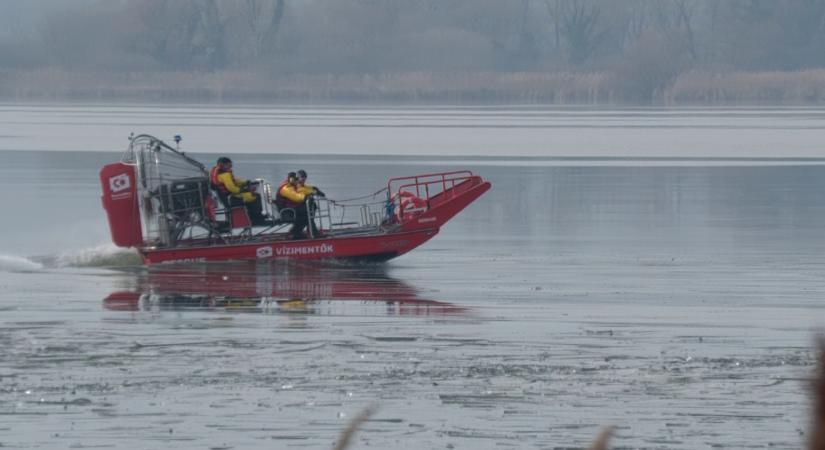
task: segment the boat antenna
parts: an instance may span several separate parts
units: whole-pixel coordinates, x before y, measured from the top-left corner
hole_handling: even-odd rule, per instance
[[[176,150],[180,150],[180,143],[182,140],[182,136],[178,134],[176,134],[173,138],[176,144]]]

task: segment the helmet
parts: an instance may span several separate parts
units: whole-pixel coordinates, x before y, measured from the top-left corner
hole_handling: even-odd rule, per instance
[[[291,182],[295,181],[297,177],[295,172],[289,172],[287,176],[288,181]]]
[[[217,161],[218,164],[230,164],[233,162],[227,157],[219,157]]]
[[[297,175],[300,178],[307,178],[307,173],[305,170],[301,169],[302,170],[298,170]]]

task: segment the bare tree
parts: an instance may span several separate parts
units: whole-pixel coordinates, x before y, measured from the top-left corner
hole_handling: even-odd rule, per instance
[[[598,26],[601,10],[596,4],[589,4],[582,0],[570,0],[563,3],[561,10],[561,35],[567,44],[568,58],[569,62],[575,65],[580,65],[588,61],[606,36],[606,32]]]
[[[211,69],[221,68],[226,64],[223,43],[224,29],[215,0],[195,0],[192,5],[195,13],[189,24],[190,35],[188,37],[193,55],[193,62],[197,65]]]
[[[690,0],[673,0],[677,13],[679,28],[684,34],[688,50],[691,56],[691,58],[695,60],[697,58],[697,54],[692,23],[695,11],[695,3]]]
[[[223,45],[224,27],[215,0],[142,0],[136,7],[144,27],[140,37],[148,40],[148,51],[154,59],[167,68],[186,69],[215,69],[223,67],[226,58]]]
[[[559,0],[545,0],[545,4],[553,23],[553,39],[555,47],[558,50],[561,46],[561,5]]]
[[[531,31],[529,26],[530,8],[530,0],[521,0],[521,12],[518,29],[518,55],[522,62],[532,63],[537,53],[535,37]]]
[[[246,0],[246,11],[248,24],[252,34],[253,46],[253,57],[257,58],[271,53],[274,48],[277,34],[281,27],[281,24],[284,16],[285,4],[285,0]]]
[[[621,46],[623,50],[630,44],[639,39],[646,30],[650,24],[648,8],[651,4],[648,0],[637,0],[636,2],[627,2],[628,8],[624,25],[621,29]]]

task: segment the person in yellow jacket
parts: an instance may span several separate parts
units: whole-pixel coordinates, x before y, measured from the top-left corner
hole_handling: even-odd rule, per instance
[[[297,183],[297,176],[294,172],[290,172],[287,177],[279,186],[276,193],[275,203],[280,208],[296,208],[303,204],[306,199],[307,195],[305,192],[301,192]]]
[[[318,195],[325,198],[325,194],[321,190],[314,186],[310,185],[306,183],[307,177],[307,172],[302,169],[297,172],[297,180],[298,192],[301,192],[307,195],[312,195],[310,194]]]
[[[312,237],[318,237],[318,231],[313,220],[309,220],[309,213],[307,205],[307,200],[311,197],[311,193],[298,184],[298,178],[295,172],[290,172],[287,176],[286,180],[282,182],[277,191],[275,203],[280,208],[292,208],[295,212],[295,220],[290,230],[291,235],[293,239],[302,239],[306,236],[303,233],[304,228],[310,226]]]
[[[210,181],[213,187],[227,203],[231,202],[231,198],[236,198],[242,200],[248,212],[253,224],[264,224],[265,220],[262,213],[262,207],[260,196],[254,193],[254,188],[249,181],[235,177],[232,171],[232,161],[226,157],[222,157],[217,160],[217,164],[210,170]]]

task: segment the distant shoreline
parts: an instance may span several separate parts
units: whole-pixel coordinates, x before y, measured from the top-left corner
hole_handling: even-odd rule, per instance
[[[825,69],[784,72],[720,72],[692,71],[678,75],[664,87],[650,92],[638,93],[630,80],[621,80],[609,72],[572,73],[519,72],[439,73],[420,72],[377,74],[299,74],[268,77],[249,72],[172,72],[110,73],[40,69],[28,71],[0,71],[0,101],[102,101],[181,102],[227,104],[413,104],[489,105],[586,106],[668,106],[825,106]]]

